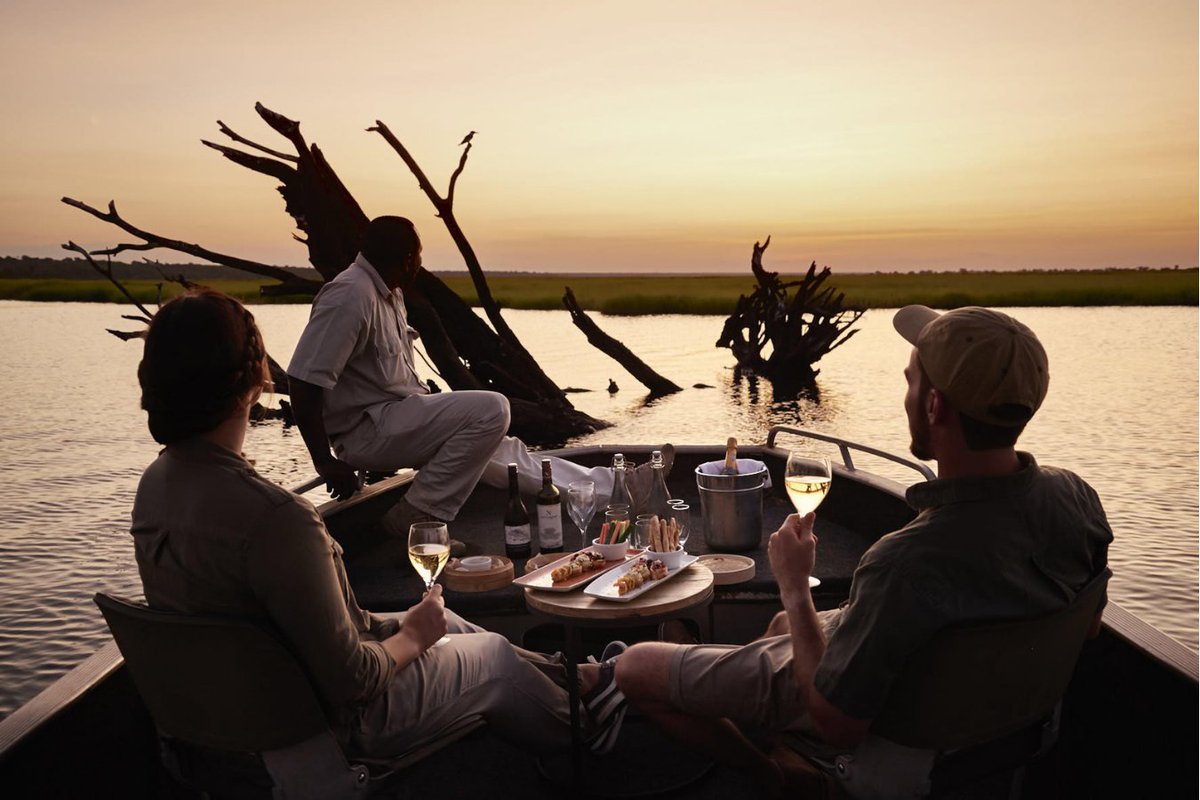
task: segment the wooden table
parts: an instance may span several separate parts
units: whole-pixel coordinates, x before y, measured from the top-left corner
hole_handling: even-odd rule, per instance
[[[564,630],[571,720],[572,750],[572,771],[576,786],[582,786],[582,742],[579,715],[579,694],[577,674],[577,664],[581,655],[580,627],[633,627],[656,624],[710,604],[713,597],[714,575],[708,568],[694,563],[661,585],[629,601],[623,602],[600,599],[584,594],[582,589],[570,592],[551,592],[528,588],[524,591],[526,606],[531,613],[563,625]]]

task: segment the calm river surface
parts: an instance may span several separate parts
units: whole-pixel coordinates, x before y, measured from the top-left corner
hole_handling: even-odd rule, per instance
[[[137,478],[157,452],[139,409],[135,370],[141,354],[140,342],[123,343],[103,332],[106,327],[130,329],[117,305],[0,302],[0,368],[7,396],[0,419],[0,716],[5,715],[93,652],[109,636],[90,598],[97,589],[140,598],[140,587],[127,528]],[[1092,483],[1104,501],[1116,536],[1110,557],[1115,574],[1109,596],[1191,648],[1197,648],[1197,308],[1011,309],[1038,332],[1049,352],[1053,377],[1048,399],[1021,442],[1043,462],[1075,470]],[[891,331],[889,311],[871,311],[860,321],[858,334],[820,363],[819,398],[775,402],[768,383],[735,382],[729,352],[713,347],[723,321],[717,317],[673,316],[595,319],[650,364],[682,386],[711,385],[647,403],[637,382],[587,343],[564,312],[509,311],[505,317],[558,385],[592,390],[571,396],[577,407],[615,426],[572,443],[713,443],[730,436],[761,443],[772,424],[809,427],[902,454],[909,444],[901,406],[908,345]],[[246,447],[262,475],[294,487],[313,473],[298,432],[269,423],[253,427]],[[253,308],[272,354],[285,365],[307,317],[307,306],[261,306]],[[910,483],[917,475],[864,462],[861,466]],[[615,396],[603,391],[612,376],[622,388]]]

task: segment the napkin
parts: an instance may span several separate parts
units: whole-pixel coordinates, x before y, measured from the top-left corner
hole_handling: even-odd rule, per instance
[[[766,470],[766,464],[758,460],[742,458],[736,459],[738,474],[743,475],[754,474]],[[725,461],[720,460],[702,463],[698,468],[699,473],[709,475],[724,475]],[[772,484],[770,475],[768,471],[764,477],[764,488],[771,488]]]

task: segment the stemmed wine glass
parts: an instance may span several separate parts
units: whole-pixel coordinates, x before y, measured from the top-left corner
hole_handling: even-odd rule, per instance
[[[680,499],[672,499],[669,504],[669,508],[667,515],[669,519],[674,519],[679,527],[679,543],[686,551],[685,545],[691,530],[690,507],[686,502]]]
[[[789,452],[785,473],[785,488],[798,514],[803,515],[815,510],[821,503],[829,491],[832,475],[830,459],[826,457],[814,457],[798,451]]]
[[[412,524],[409,531],[408,552],[410,560],[419,575],[425,583],[427,592],[432,589],[436,580],[448,563],[450,551],[448,529],[446,523],[427,521]],[[438,646],[449,642],[449,636],[442,636],[433,646]]]
[[[587,548],[588,543],[586,532],[596,510],[595,484],[591,481],[576,481],[568,484],[568,512],[575,525],[580,529],[581,537],[581,547]]]

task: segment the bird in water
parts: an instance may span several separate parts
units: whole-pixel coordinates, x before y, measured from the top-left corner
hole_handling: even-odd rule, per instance
[[[470,143],[477,131],[472,130],[466,135],[460,143],[460,146]]]
[[[613,394],[617,393],[620,389],[613,379],[609,378],[609,384],[607,389],[608,393]]]

